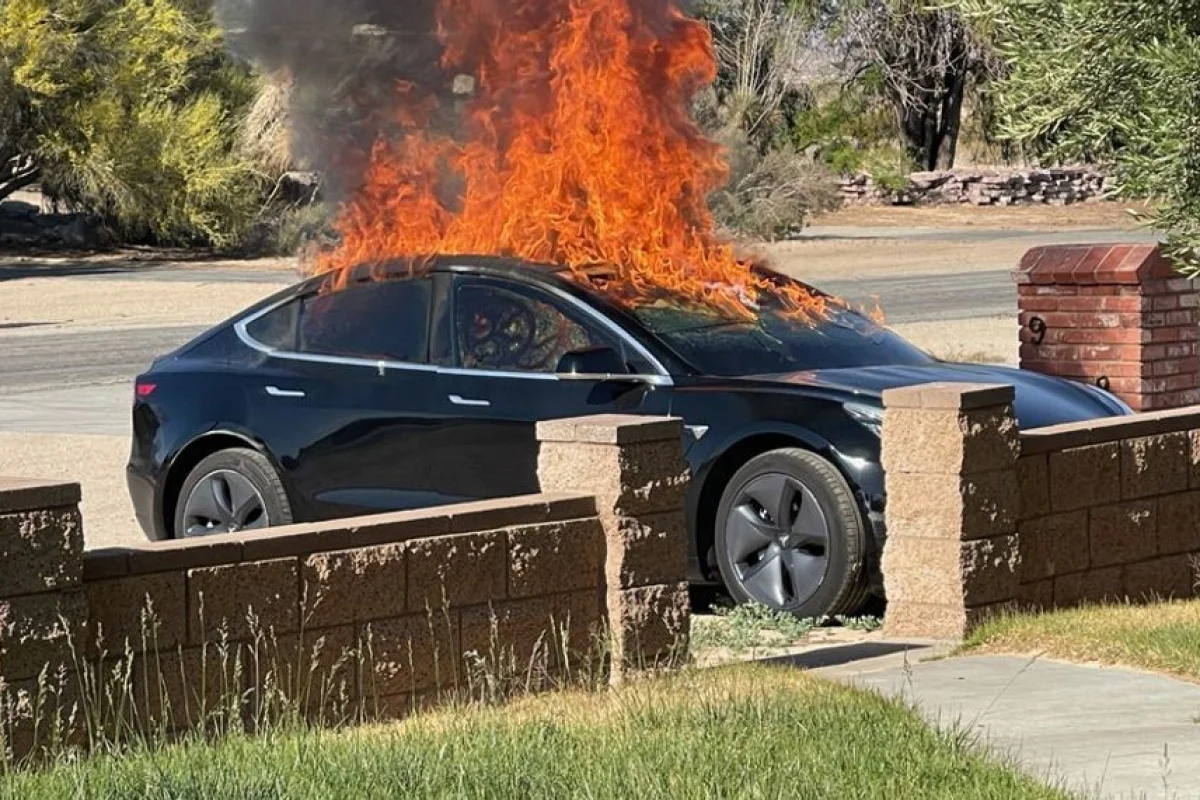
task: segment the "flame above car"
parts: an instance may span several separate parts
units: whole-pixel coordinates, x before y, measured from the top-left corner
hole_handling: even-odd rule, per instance
[[[352,267],[417,254],[497,255],[564,265],[581,278],[598,263],[612,269],[605,290],[627,305],[653,302],[664,296],[681,297],[748,317],[760,291],[782,294],[789,306],[804,314],[820,313],[829,298],[774,284],[753,270],[718,233],[706,200],[728,177],[721,149],[707,138],[689,115],[694,93],[715,79],[717,67],[708,26],[684,13],[673,0],[437,0],[435,17],[442,75],[455,76],[454,91],[416,81],[398,81],[384,114],[389,122],[373,142],[361,181],[344,203],[337,222],[341,244],[318,259],[316,270],[342,278]],[[453,126],[444,124],[445,117],[460,117]]]

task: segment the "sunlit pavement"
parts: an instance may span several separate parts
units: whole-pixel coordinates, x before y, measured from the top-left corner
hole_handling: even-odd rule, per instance
[[[873,689],[915,704],[932,723],[976,736],[980,742],[1014,759],[1031,773],[1092,797],[1200,797],[1200,686],[1146,673],[1122,669],[1063,664],[1034,657],[982,656],[926,660],[937,648],[882,641],[872,644],[879,650],[839,659],[833,649],[822,654],[825,664],[809,661],[817,674]]]

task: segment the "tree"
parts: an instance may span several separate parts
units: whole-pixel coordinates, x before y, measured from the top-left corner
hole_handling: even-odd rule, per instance
[[[1051,161],[1082,160],[1111,164],[1117,190],[1122,196],[1148,198],[1157,205],[1157,222],[1169,232],[1172,250],[1197,272],[1195,253],[1200,241],[1200,3],[1195,0],[962,0],[961,5],[981,31],[993,38],[1009,73],[993,87],[1005,134],[1014,141],[1029,146]]]
[[[718,65],[717,79],[696,101],[696,116],[703,127],[724,146],[730,175],[725,185],[708,199],[719,224],[734,233],[772,240],[795,232],[812,213],[833,207],[838,197],[829,176],[794,149],[789,139],[799,111],[807,104],[806,88],[795,79],[812,42],[810,23],[785,0],[710,0],[699,5],[699,14],[710,23]]]
[[[933,7],[927,0],[853,0],[843,3],[817,3],[816,13],[825,17],[834,41],[854,76],[876,75],[895,110],[898,126],[911,161],[927,170],[952,168],[955,161],[965,98],[972,81],[985,81],[994,68],[990,50],[975,27],[969,26],[957,9]]]
[[[228,59],[206,3],[184,0],[7,0],[0,4],[0,199],[37,180],[48,194],[80,210],[96,214],[126,236],[163,242],[234,243],[253,217],[259,197],[258,177],[234,148],[239,119],[253,92],[253,77]]]
[[[803,99],[803,87],[796,84],[794,77],[810,43],[811,31],[802,15],[782,0],[723,0],[701,4],[698,11],[711,27],[718,64],[718,78],[699,102],[699,114],[706,127],[720,132],[738,131],[762,153],[785,139]]]

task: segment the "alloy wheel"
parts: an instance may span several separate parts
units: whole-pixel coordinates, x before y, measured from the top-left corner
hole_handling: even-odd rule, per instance
[[[218,470],[204,476],[194,487],[185,502],[183,517],[183,537],[195,537],[265,528],[271,525],[263,495],[248,478],[234,470]]]
[[[757,476],[741,489],[729,513],[726,525],[728,556],[740,584],[747,594],[759,602],[776,609],[786,609],[800,606],[817,592],[824,581],[829,561],[830,525],[813,492],[792,476],[778,473]]]

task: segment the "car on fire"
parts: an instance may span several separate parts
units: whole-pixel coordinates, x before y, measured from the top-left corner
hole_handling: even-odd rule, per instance
[[[803,617],[852,613],[880,591],[879,560],[884,538],[885,481],[880,463],[881,393],[888,388],[938,381],[1007,383],[1016,386],[1015,412],[1025,428],[1131,413],[1127,406],[1100,388],[1009,368],[942,362],[854,310],[835,305],[816,320],[799,319],[769,297],[759,300],[753,320],[673,301],[627,306],[566,270],[495,258],[443,257],[354,272],[339,291],[323,291],[328,279],[312,278],[269,298],[160,359],[136,383],[128,483],[140,523],[152,540],[204,536],[303,522],[537,492],[535,424],[540,420],[604,413],[677,416],[686,424],[684,447],[693,478],[687,498],[691,579],[698,584],[723,584],[737,602],[755,601]],[[782,286],[794,281],[774,273],[764,273]]]

